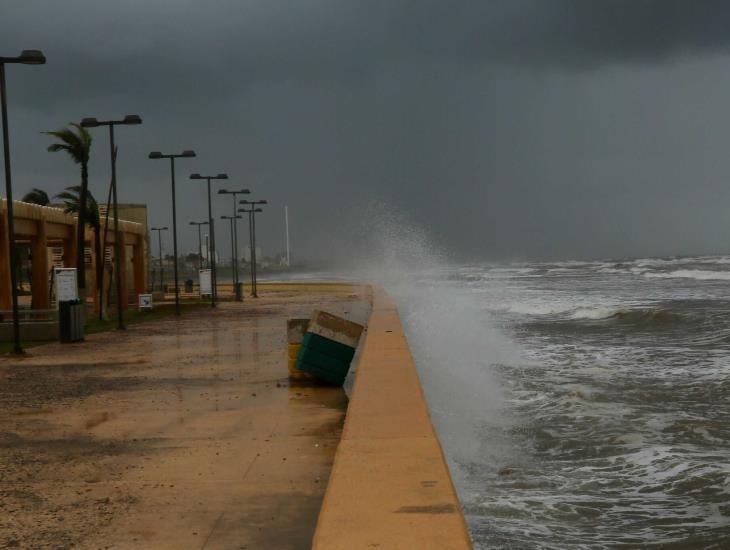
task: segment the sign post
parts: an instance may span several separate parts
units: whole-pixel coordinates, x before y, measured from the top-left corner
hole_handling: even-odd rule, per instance
[[[138,309],[141,311],[151,311],[153,308],[153,301],[152,294],[138,294]]]
[[[54,278],[57,303],[64,301],[74,301],[78,300],[77,278],[77,273],[76,268],[55,268]]]
[[[211,269],[200,269],[199,272],[199,291],[201,297],[206,296],[211,296],[212,292],[212,284]]]

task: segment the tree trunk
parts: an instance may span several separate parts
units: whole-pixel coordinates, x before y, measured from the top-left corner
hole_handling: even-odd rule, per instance
[[[101,298],[103,294],[102,290],[103,286],[103,278],[104,258],[102,252],[100,227],[94,227],[95,243],[95,251],[94,251],[96,262],[96,286],[99,297],[99,311],[101,316],[103,313],[103,304]]]
[[[84,301],[86,297],[85,264],[85,232],[88,195],[88,167],[87,162],[82,162],[81,167],[81,187],[79,196],[78,215],[77,238],[77,281],[79,294],[79,298]]]

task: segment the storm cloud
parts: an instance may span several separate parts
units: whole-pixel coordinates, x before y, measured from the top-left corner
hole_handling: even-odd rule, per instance
[[[105,2],[4,1],[0,7],[0,53],[11,56],[26,48],[43,49],[49,61],[45,67],[9,67],[8,77],[15,186],[18,196],[34,186],[56,192],[77,182],[76,168],[60,156],[44,152],[49,140],[40,133],[86,116],[113,117],[139,112],[145,125],[118,130],[120,200],[149,203],[151,224],[170,224],[168,165],[145,159],[150,150],[176,151],[194,147],[199,158],[178,163],[180,237],[186,249],[195,245],[186,221],[205,217],[203,187],[187,180],[189,172],[230,173],[229,188],[248,187],[271,203],[262,217],[261,237],[266,254],[283,249],[282,206],[290,207],[295,257],[321,256],[362,232],[364,213],[377,225],[372,205],[382,202],[428,230],[436,242],[460,257],[485,258],[617,256],[727,251],[730,160],[725,150],[730,137],[729,89],[730,3],[722,1],[614,0],[448,2],[420,1],[197,2],[172,0]],[[108,141],[103,131],[95,131],[91,189],[102,197],[108,184]],[[230,214],[231,202],[215,197],[217,214]],[[225,228],[220,222],[221,250],[228,246]]]

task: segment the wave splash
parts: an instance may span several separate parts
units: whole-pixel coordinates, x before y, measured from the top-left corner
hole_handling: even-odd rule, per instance
[[[508,447],[495,440],[486,442],[480,434],[482,426],[506,423],[501,412],[504,402],[502,385],[494,369],[495,364],[516,361],[519,354],[516,345],[497,328],[467,289],[449,282],[453,270],[443,252],[433,245],[426,232],[399,213],[383,205],[376,205],[367,212],[368,225],[354,259],[348,262],[347,269],[357,274],[359,278],[380,284],[395,299],[431,411],[433,420],[448,459],[458,490],[464,489],[459,482],[465,465],[486,462],[485,448],[491,453],[509,452]]]

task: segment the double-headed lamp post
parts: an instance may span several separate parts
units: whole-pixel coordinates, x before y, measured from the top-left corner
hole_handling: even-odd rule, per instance
[[[257,205],[264,205],[269,204],[267,200],[252,201],[242,200],[238,204],[250,205],[251,209],[239,209],[239,212],[247,212],[249,216],[250,244],[250,250],[252,289],[252,296],[257,298],[257,279],[256,256],[255,220],[255,214],[262,212],[262,208],[256,208]]]
[[[194,173],[190,175],[190,180],[207,180],[208,210],[208,216],[210,236],[210,255],[211,277],[211,307],[215,307],[216,303],[217,284],[216,269],[216,260],[215,256],[216,252],[215,240],[214,221],[212,214],[211,193],[211,180],[228,180],[228,175],[224,173],[220,173],[215,176],[203,176],[198,173]]]
[[[237,220],[242,217],[236,215],[236,205],[237,207],[236,199],[237,195],[244,194],[250,194],[250,190],[246,189],[242,189],[237,191],[231,191],[220,189],[217,194],[227,195],[231,195],[233,199],[233,215],[232,222],[233,226],[232,231],[233,231],[232,236],[233,241],[232,244],[234,252],[233,257],[233,261],[235,265],[233,274],[234,290],[234,294],[236,286],[239,281],[238,274],[238,249],[237,234],[238,236],[237,227]]]
[[[120,247],[124,246],[123,239],[119,232],[119,226],[116,173],[116,154],[114,140],[114,126],[119,125],[138,125],[142,123],[141,117],[137,115],[128,115],[120,120],[112,120],[100,121],[95,118],[83,118],[80,125],[85,128],[92,128],[102,126],[109,126],[111,159],[112,183],[114,226],[115,243],[114,254],[115,274],[117,294],[117,329],[125,329],[123,318],[123,311],[122,300],[127,300],[127,296],[122,296],[123,285],[121,275],[121,268],[120,261],[122,256]],[[99,301],[100,312],[103,308],[103,283],[100,289],[100,303]],[[77,250],[77,254],[85,254],[83,249]],[[85,205],[80,205],[79,208],[85,208]],[[84,232],[84,227],[79,229]]]
[[[167,226],[163,227],[152,227],[150,231],[157,231],[158,233],[159,258],[160,276],[160,290],[163,290],[164,285],[163,268],[162,246],[161,239],[161,232],[169,230]],[[153,282],[153,288],[154,286],[154,280]]]
[[[176,206],[175,183],[175,166],[174,162],[176,158],[192,158],[197,156],[193,150],[186,150],[179,154],[164,154],[158,151],[149,152],[148,159],[159,159],[170,158],[172,193],[173,235],[173,249],[174,259],[173,264],[174,270],[175,292],[175,314],[180,316],[179,288],[178,273],[178,257],[177,242],[176,219]]]
[[[203,265],[202,246],[202,242],[201,225],[208,225],[209,222],[205,221],[206,222],[199,222],[191,221],[188,223],[192,226],[197,226],[198,234],[199,248],[198,246],[199,269],[200,271]]]
[[[11,175],[9,139],[5,73],[5,64],[17,64],[38,65],[45,64],[46,60],[42,52],[35,50],[24,50],[19,57],[0,57],[0,108],[2,116],[2,124],[4,155],[4,169],[6,189],[7,215],[7,231],[9,243],[9,261],[13,323],[14,353],[23,354],[20,338],[20,331],[18,305],[17,280],[16,251]]]

